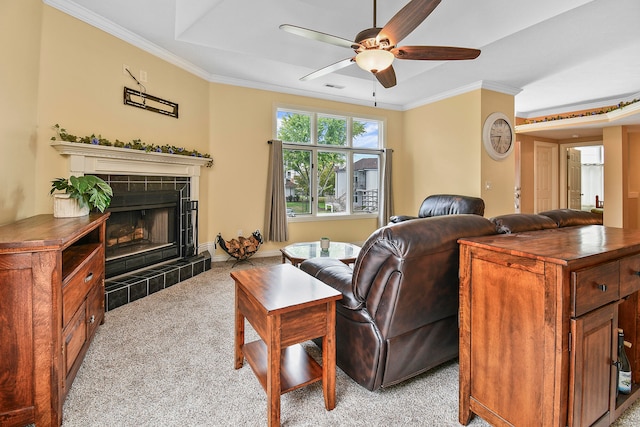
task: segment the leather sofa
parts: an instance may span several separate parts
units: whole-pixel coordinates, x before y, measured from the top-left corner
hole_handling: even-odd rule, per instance
[[[400,215],[390,217],[390,223],[398,223],[403,221],[436,216],[458,214],[472,214],[484,216],[485,204],[483,199],[476,197],[446,194],[429,195],[422,203],[418,212],[418,216]]]
[[[602,216],[584,215],[581,211],[555,210],[542,215],[526,214],[508,214],[489,219],[473,214],[445,215],[392,223],[373,232],[364,244],[355,264],[348,266],[338,260],[329,258],[311,258],[300,265],[301,269],[341,292],[344,298],[336,303],[336,362],[341,369],[359,384],[371,391],[398,383],[458,356],[459,252],[458,239],[500,233],[533,232],[565,226],[572,226],[602,223]]]
[[[495,234],[495,226],[487,219],[479,215],[461,214],[418,219],[388,225],[377,230],[367,239],[353,267],[331,258],[313,258],[302,263],[299,268],[343,293],[343,298],[336,303],[336,360],[339,367],[359,384],[371,391],[400,382],[456,357],[458,353],[458,296],[459,238]]]

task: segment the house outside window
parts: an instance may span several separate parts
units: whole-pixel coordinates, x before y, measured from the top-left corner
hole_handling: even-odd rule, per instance
[[[287,210],[295,213],[296,218],[307,218],[356,215],[377,214],[381,179],[380,170],[383,141],[383,120],[357,117],[347,115],[286,108],[277,108],[276,117],[276,138],[283,140],[283,162]]]

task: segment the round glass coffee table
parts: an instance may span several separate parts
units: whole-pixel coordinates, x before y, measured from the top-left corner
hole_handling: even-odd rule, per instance
[[[321,249],[319,240],[314,242],[306,242],[291,244],[279,250],[282,252],[282,262],[285,263],[287,259],[296,267],[305,260],[316,257],[325,257],[337,259],[348,265],[354,263],[361,249],[359,246],[353,244],[341,242],[330,242],[329,250],[323,251]]]

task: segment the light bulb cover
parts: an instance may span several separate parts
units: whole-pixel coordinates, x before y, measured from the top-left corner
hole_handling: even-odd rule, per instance
[[[357,54],[355,60],[358,66],[364,70],[375,73],[383,70],[389,67],[393,63],[394,55],[390,52],[383,49],[368,49],[370,50],[365,50]]]

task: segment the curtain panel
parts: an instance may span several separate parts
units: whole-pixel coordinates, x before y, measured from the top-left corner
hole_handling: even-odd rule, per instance
[[[266,241],[282,242],[289,240],[288,231],[288,221],[286,213],[286,202],[284,188],[284,181],[283,158],[282,141],[278,140],[269,140],[269,159],[267,183],[267,194],[265,220],[265,237]]]
[[[392,157],[393,149],[385,149],[383,154],[382,175],[381,186],[382,184],[381,193],[382,204],[379,208],[378,227],[381,227],[387,225],[391,216],[394,215],[394,209],[392,193]]]

